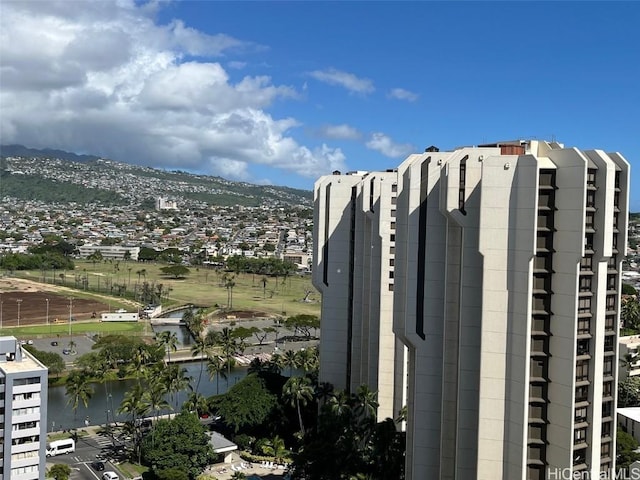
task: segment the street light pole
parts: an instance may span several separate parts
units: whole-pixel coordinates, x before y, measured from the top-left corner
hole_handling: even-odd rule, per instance
[[[71,297],[69,300],[69,335],[71,338],[72,334],[72,328],[71,324],[72,320],[72,312],[73,300]]]
[[[49,299],[47,298],[45,299],[46,303],[46,322],[48,326],[49,324]]]
[[[17,326],[20,327],[20,308],[22,301],[22,299],[18,299],[16,300],[17,304]]]
[[[2,330],[3,326],[3,302],[0,296],[0,331]]]

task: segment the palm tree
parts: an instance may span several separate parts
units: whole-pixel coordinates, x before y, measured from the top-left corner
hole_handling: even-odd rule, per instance
[[[358,415],[366,419],[375,419],[379,404],[377,400],[377,392],[372,390],[365,384],[359,386],[355,396],[356,403],[355,404],[355,410]]]
[[[263,276],[261,280],[261,282],[263,286],[263,298],[266,298],[266,286],[268,282],[268,280],[266,276]]]
[[[194,309],[191,307],[185,310],[182,315],[182,322],[189,328],[191,328],[191,324],[193,320],[194,316]]]
[[[349,400],[349,396],[343,391],[341,390],[334,393],[331,397],[328,402],[330,410],[335,416],[339,417],[343,417],[351,412],[351,406]]]
[[[282,357],[284,365],[289,367],[289,376],[292,376],[293,372],[293,368],[297,368],[299,365],[298,360],[298,356],[295,351],[291,350],[287,350]]]
[[[145,393],[143,388],[139,383],[126,393],[118,409],[117,413],[130,415],[131,419],[129,423],[131,429],[134,437],[134,451],[137,452],[139,464],[141,460],[141,442],[142,436],[141,425],[138,420],[149,412],[149,405],[144,400]]]
[[[637,361],[638,361],[638,357],[640,356],[638,353],[634,353],[628,352],[622,356],[619,361],[622,368],[628,369],[632,368]]]
[[[310,373],[317,372],[319,365],[319,358],[318,351],[317,347],[310,347],[297,352],[297,366],[301,367],[306,373]]]
[[[270,362],[274,365],[275,365],[281,372],[285,365],[283,355],[279,353],[274,353],[271,357]]]
[[[170,361],[170,350],[177,351],[177,345],[178,341],[177,334],[174,332],[166,331],[162,331],[158,337],[158,342],[164,346],[167,352],[168,358],[169,363]]]
[[[334,392],[334,386],[329,382],[319,382],[315,387],[315,396],[319,404],[323,404],[327,402],[332,396]]]
[[[136,349],[132,358],[132,362],[130,363],[129,368],[135,374],[139,385],[141,377],[145,374],[148,365],[151,359],[151,356],[149,351],[145,345],[138,345]]]
[[[204,341],[201,337],[197,337],[195,342],[191,348],[192,356],[196,357],[200,356],[201,358],[206,356],[208,347]],[[197,381],[196,385],[195,392],[198,393],[200,383],[204,367],[204,362],[200,360],[200,370]]]
[[[407,420],[408,409],[406,405],[404,405],[400,410],[398,413],[398,417],[394,420],[398,425]]]
[[[226,379],[228,378],[225,369],[225,362],[220,356],[214,355],[208,355],[207,360],[207,371],[209,375],[210,380],[212,381],[216,378],[216,395],[219,395],[219,380],[220,376]]]
[[[301,405],[304,406],[313,399],[313,390],[311,383],[307,377],[290,377],[283,387],[283,394],[289,401],[292,406],[296,408],[298,416],[300,429],[303,436],[305,432],[302,418]]]
[[[209,407],[206,398],[202,395],[194,391],[189,395],[188,399],[184,402],[182,407],[183,411],[186,411],[195,413],[199,416],[204,413],[208,412]]]
[[[275,458],[273,459],[278,463],[282,462],[287,453],[287,450],[284,443],[284,440],[280,437],[277,434],[272,440],[265,442],[262,448],[264,453]]]
[[[227,308],[232,310],[233,306],[233,289],[236,285],[235,280],[235,275],[230,275],[232,274],[225,273],[223,276],[224,287],[227,289]]]
[[[148,387],[143,396],[143,401],[146,402],[149,411],[153,412],[154,418],[157,418],[160,410],[170,409],[171,405],[164,399],[165,395],[168,391],[165,384],[162,381],[161,377],[156,376]]]
[[[108,385],[108,381],[113,380],[115,377],[110,360],[108,356],[108,352],[105,352],[106,355],[96,355],[91,364],[87,366],[85,371],[87,375],[97,379],[103,384],[104,388],[105,399],[109,397]],[[107,425],[108,423],[108,414],[107,416]],[[83,357],[87,357],[87,355],[83,355]]]
[[[190,331],[197,337],[201,337],[204,327],[204,312],[201,308],[196,311],[192,308],[187,309],[182,316],[182,320]]]
[[[145,391],[141,385],[134,385],[125,395],[118,409],[118,414],[127,414],[131,416],[131,420],[135,423],[136,420],[142,416],[147,414],[149,410],[148,404],[143,401]]]
[[[191,377],[186,376],[187,370],[176,364],[169,364],[162,374],[165,387],[170,396],[172,403],[175,396],[175,401],[176,401],[174,410],[177,410],[177,393],[191,387],[190,386]]]
[[[67,405],[71,404],[74,414],[74,419],[76,415],[79,403],[82,402],[86,409],[89,401],[93,395],[94,391],[89,382],[90,377],[81,371],[73,371],[68,377],[65,384],[66,390],[66,395],[68,397]]]
[[[227,387],[230,374],[231,366],[235,363],[234,358],[238,350],[238,340],[233,334],[233,330],[226,327],[215,336],[215,345],[221,348],[223,357],[225,361],[227,369]]]

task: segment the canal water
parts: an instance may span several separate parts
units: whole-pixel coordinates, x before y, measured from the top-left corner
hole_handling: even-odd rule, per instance
[[[87,417],[91,425],[105,424],[108,418],[110,423],[114,419],[119,422],[126,420],[126,416],[115,413],[126,393],[136,384],[136,380],[124,380],[120,381],[109,381],[105,384],[101,383],[92,384],[94,392],[86,409],[80,401],[75,415],[65,393],[65,386],[57,386],[49,388],[48,401],[48,431],[53,431],[84,426]],[[198,377],[202,369],[202,375],[198,392],[206,397],[220,393],[224,393],[232,386],[246,376],[247,368],[232,368],[228,381],[222,378],[211,381],[208,376],[205,362],[190,362],[181,364],[187,371],[187,375],[192,377],[191,386],[195,389]],[[178,393],[177,398],[177,405],[180,406],[188,397],[190,391],[186,390]],[[172,400],[168,395],[165,400],[175,407],[176,403],[176,397]]]
[[[63,385],[49,388],[48,401],[48,416],[47,425],[48,431],[55,431],[84,426],[87,419],[91,425],[102,424],[109,422],[126,420],[126,416],[117,414],[119,406],[126,393],[136,384],[136,380],[123,380],[92,384],[93,394],[86,409],[81,401],[75,413],[71,407],[65,394],[66,389]],[[212,382],[209,378],[206,369],[206,362],[195,361],[179,364],[187,370],[186,375],[192,378],[191,385],[194,390],[201,374],[201,378],[198,392],[207,397],[218,393],[223,393],[246,375],[247,368],[233,368],[229,379],[217,379]],[[177,349],[188,348],[195,342],[186,326],[175,324],[153,326],[154,333],[158,334],[162,331],[169,331],[177,335]],[[191,391],[187,390],[177,394],[172,400],[168,395],[165,399],[175,408],[176,403],[179,407],[187,398]],[[184,309],[159,317],[175,319],[183,317]]]

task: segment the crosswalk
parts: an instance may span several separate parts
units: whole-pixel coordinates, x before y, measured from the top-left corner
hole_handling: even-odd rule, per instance
[[[112,440],[110,437],[104,436],[96,435],[91,437],[91,440],[97,444],[100,448],[109,447],[113,446],[112,445]]]

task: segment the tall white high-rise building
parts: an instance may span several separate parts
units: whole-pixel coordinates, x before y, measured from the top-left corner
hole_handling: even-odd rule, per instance
[[[544,479],[579,471],[592,478],[613,470],[615,459],[615,417],[617,330],[619,316],[620,268],[627,234],[629,166],[621,155],[597,150],[582,151],[552,142],[513,141],[441,152],[434,148],[406,159],[397,170],[393,264],[393,333],[407,348],[407,479]],[[366,298],[374,280],[381,291],[389,280],[375,274],[366,282],[345,281],[331,289],[336,273],[356,269],[366,248],[356,248],[357,224],[344,205],[358,211],[358,198],[372,174],[324,177],[316,183],[316,248],[314,278],[323,295],[320,381],[330,381],[362,368],[376,369],[376,364],[354,363],[362,342],[354,342],[352,327],[359,307],[351,298]],[[374,374],[358,377],[385,396],[385,383],[368,381]],[[368,318],[368,344],[375,344],[375,317]],[[350,184],[351,202],[332,192],[347,191],[335,185]],[[380,314],[378,336],[387,337],[386,319]],[[401,395],[395,382],[393,396]]]
[[[313,283],[323,295],[322,318],[331,320],[323,321],[320,351],[322,380],[333,384],[336,388],[353,392],[363,383],[378,392],[378,419],[395,418],[406,403],[406,349],[393,333],[393,309],[395,226],[395,209],[397,189],[397,172],[393,171],[367,173],[360,172],[322,177],[316,184],[314,260],[319,258],[313,271]]]
[[[41,480],[45,479],[46,455],[46,441],[47,395],[48,387],[47,368],[22,348],[14,336],[2,336],[0,340],[0,426],[2,430],[0,437],[3,441],[0,445],[0,479],[15,480]]]

